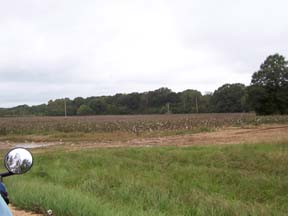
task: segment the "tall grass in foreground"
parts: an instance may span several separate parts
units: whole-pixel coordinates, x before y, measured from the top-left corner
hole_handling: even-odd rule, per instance
[[[84,150],[76,152],[59,152],[35,155],[35,162],[31,172],[21,176],[15,176],[5,179],[12,203],[19,207],[41,212],[51,208],[56,215],[70,216],[125,215],[234,215],[287,215],[288,211],[288,142],[271,145],[266,144],[251,145],[215,146],[180,148],[175,147],[155,148],[129,148],[107,149]]]

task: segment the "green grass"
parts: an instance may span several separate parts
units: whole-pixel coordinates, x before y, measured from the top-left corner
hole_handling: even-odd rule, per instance
[[[35,156],[34,166],[30,172],[22,176],[14,176],[5,179],[12,203],[21,208],[42,212],[51,208],[56,215],[70,216],[109,215],[216,215],[287,215],[288,209],[288,142],[270,144],[192,147],[182,148],[173,147],[151,148],[123,148],[84,150],[76,152],[69,152],[61,151],[37,154]]]

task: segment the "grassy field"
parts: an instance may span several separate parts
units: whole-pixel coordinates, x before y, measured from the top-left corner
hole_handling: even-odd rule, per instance
[[[59,150],[40,153],[35,154],[35,162],[32,171],[22,176],[14,176],[4,180],[9,191],[12,202],[19,207],[41,212],[51,208],[56,215],[70,216],[125,215],[235,215],[288,215],[288,141],[286,142],[266,144],[214,146],[200,146],[181,148],[173,147],[93,149],[68,152]]]
[[[55,145],[48,148],[33,150],[35,159],[32,171],[22,176],[15,176],[4,179],[13,204],[18,207],[44,213],[47,209],[52,209],[55,215],[59,216],[142,215],[238,215],[288,215],[288,140],[287,135],[288,116],[259,116],[241,113],[237,114],[162,115],[67,117],[34,117],[0,118],[0,149],[11,147],[14,142],[51,142]],[[206,146],[175,147],[198,142]],[[140,141],[141,147],[128,147]],[[108,146],[123,146],[120,148],[105,148]],[[256,137],[260,135],[260,139],[247,139]],[[165,144],[171,147],[156,146]]]

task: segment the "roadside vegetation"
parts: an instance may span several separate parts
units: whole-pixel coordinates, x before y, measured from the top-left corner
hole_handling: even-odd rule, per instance
[[[5,183],[10,193],[12,203],[21,208],[28,209],[38,212],[44,212],[51,208],[56,215],[70,216],[121,215],[231,215],[286,215],[288,211],[288,141],[280,143],[224,146],[187,147],[183,148],[171,147],[139,148],[121,148],[85,150],[70,152],[63,150],[36,153],[34,166],[30,172],[22,176],[16,176],[5,179]]]

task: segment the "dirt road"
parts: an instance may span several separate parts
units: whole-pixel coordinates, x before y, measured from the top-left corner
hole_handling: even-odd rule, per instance
[[[280,142],[284,140],[288,140],[288,125],[266,125],[264,126],[252,127],[244,128],[230,127],[221,129],[214,132],[209,132],[193,134],[178,135],[174,136],[170,136],[151,138],[139,138],[126,141],[97,142],[81,142],[81,144],[67,143],[63,144],[67,149],[72,150],[76,150],[86,148],[96,148],[119,147],[135,147],[170,146],[190,146],[197,145],[230,144],[253,143],[268,143],[272,141]]]

